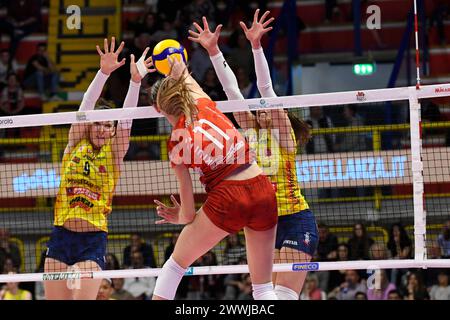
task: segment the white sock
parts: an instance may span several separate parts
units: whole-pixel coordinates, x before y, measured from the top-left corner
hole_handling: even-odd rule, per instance
[[[171,256],[164,265],[158,278],[157,279],[155,288],[153,294],[165,299],[169,300],[173,300],[175,296],[178,286],[187,269],[181,267]]]
[[[293,290],[284,286],[278,285],[276,285],[274,290],[279,300],[299,300],[299,295]]]
[[[260,284],[252,284],[253,292],[253,296],[254,300],[278,300],[277,296],[274,291],[272,282],[268,282],[270,283]]]

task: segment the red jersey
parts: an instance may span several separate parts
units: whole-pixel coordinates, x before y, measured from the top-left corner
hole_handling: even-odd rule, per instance
[[[245,164],[249,164],[254,159],[250,155],[248,143],[225,115],[221,111],[216,108],[216,103],[206,98],[201,98],[197,100],[197,106],[198,112],[193,120],[193,123],[187,123],[184,115],[180,117],[179,121],[173,129],[171,135],[168,145],[169,157],[172,166],[178,165],[182,164],[199,172],[201,175],[200,181],[206,186],[206,191],[210,190],[221,181],[239,167]]]

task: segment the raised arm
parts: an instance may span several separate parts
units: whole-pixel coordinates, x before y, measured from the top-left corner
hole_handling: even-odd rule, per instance
[[[269,68],[261,44],[261,37],[273,28],[267,26],[275,19],[272,17],[266,21],[265,21],[270,12],[266,11],[259,20],[259,8],[255,12],[253,21],[251,26],[249,29],[241,20],[240,24],[247,38],[251,44],[255,63],[255,69],[257,77],[257,83],[258,89],[262,97],[275,97],[277,96],[273,89]],[[273,109],[269,110],[266,110],[272,120],[272,126],[279,130],[279,145],[290,152],[296,151],[297,146],[291,135],[291,130],[292,126],[287,113],[284,109]]]
[[[208,25],[207,19],[203,16],[203,28],[196,22],[192,23],[198,32],[188,30],[191,36],[187,38],[191,40],[191,41],[199,43],[208,53],[216,73],[226,95],[229,100],[245,100],[239,89],[238,83],[236,77],[224,58],[218,46],[218,40],[222,26],[223,25],[218,25],[215,31],[211,32]],[[234,112],[233,114],[240,127],[244,129],[250,128],[254,128],[255,124],[255,116],[250,112]]]
[[[131,76],[129,88],[124,103],[123,108],[136,108],[138,103],[140,87],[141,87],[141,81],[147,73],[153,72],[157,71],[151,66],[153,66],[150,56],[147,60],[145,58],[150,48],[147,47],[136,64],[133,53],[130,57],[131,61],[130,66],[130,72]],[[130,134],[132,125],[132,119],[118,121],[116,135],[112,143],[112,150],[117,163],[121,164],[127,152],[129,145]]]
[[[80,106],[79,111],[86,111],[93,110],[97,101],[101,94],[103,88],[110,74],[118,68],[125,64],[125,58],[118,62],[117,59],[124,46],[124,42],[122,42],[116,52],[114,52],[115,46],[115,38],[112,36],[110,49],[108,44],[108,40],[104,39],[104,52],[101,51],[97,44],[96,49],[100,56],[100,69],[97,73],[84,95]],[[72,124],[69,133],[69,139],[65,152],[66,153],[70,152],[73,147],[82,139],[87,136],[87,132],[88,124],[84,123]]]

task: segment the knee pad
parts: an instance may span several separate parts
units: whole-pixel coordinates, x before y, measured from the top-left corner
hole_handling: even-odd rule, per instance
[[[278,285],[276,285],[274,290],[279,300],[299,300],[299,295],[293,290],[284,286]]]
[[[158,276],[153,294],[165,299],[169,300],[173,300],[175,296],[178,286],[187,269],[180,266],[178,264],[171,256],[164,265],[159,276]]]
[[[270,283],[260,284],[252,284],[253,292],[253,298],[256,300],[278,300],[277,296],[274,291],[272,282],[268,282]]]

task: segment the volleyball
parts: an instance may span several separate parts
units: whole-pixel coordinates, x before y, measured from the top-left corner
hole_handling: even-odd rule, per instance
[[[170,56],[179,60],[179,62],[182,58],[184,62],[187,63],[187,52],[185,48],[177,41],[172,39],[166,39],[161,41],[154,47],[152,57],[153,63],[157,71],[164,75],[168,75],[170,72],[170,64],[167,58]]]

